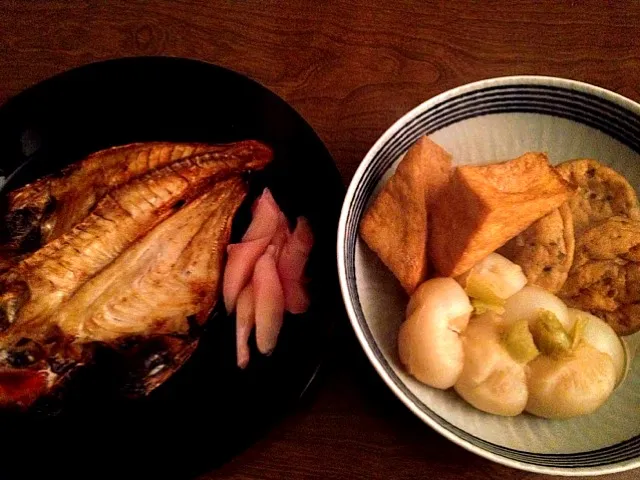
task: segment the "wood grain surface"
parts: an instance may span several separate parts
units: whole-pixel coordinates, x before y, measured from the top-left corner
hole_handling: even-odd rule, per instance
[[[380,134],[405,112],[434,95],[461,84],[490,77],[519,74],[536,74],[566,77],[593,83],[640,102],[640,1],[426,1],[414,0],[292,1],[254,0],[240,1],[13,1],[1,0],[0,5],[0,103],[50,75],[93,61],[125,56],[164,55],[198,58],[230,68],[261,82],[292,104],[314,126],[334,157],[347,183],[364,155]],[[333,479],[408,478],[469,479],[535,479],[538,475],[516,471],[491,463],[454,445],[418,421],[383,385],[357,345],[345,318],[328,366],[316,388],[299,409],[263,439],[225,467],[202,478]],[[612,475],[606,478],[632,480],[640,477],[638,471]]]

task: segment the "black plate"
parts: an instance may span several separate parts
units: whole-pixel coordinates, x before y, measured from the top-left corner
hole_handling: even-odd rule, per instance
[[[195,355],[172,379],[144,400],[124,400],[109,387],[109,372],[89,371],[75,382],[56,416],[48,414],[59,406],[46,407],[41,414],[0,416],[0,476],[11,478],[47,477],[56,478],[188,477],[216,467],[247,446],[297,402],[316,375],[331,334],[335,317],[342,311],[337,278],[335,236],[344,188],[330,155],[310,126],[284,101],[259,84],[229,70],[193,60],[158,57],[121,59],[88,65],[64,73],[28,89],[0,108],[0,172],[8,181],[5,192],[103,148],[134,142],[157,140],[218,143],[258,138],[275,148],[275,162],[264,172],[251,178],[251,198],[267,184],[290,219],[303,214],[309,219],[317,239],[308,266],[312,304],[306,315],[287,317],[275,352],[268,359],[253,351],[250,365],[245,372],[235,368],[235,319],[217,311]],[[234,221],[234,236],[246,226],[249,215],[247,201]]]

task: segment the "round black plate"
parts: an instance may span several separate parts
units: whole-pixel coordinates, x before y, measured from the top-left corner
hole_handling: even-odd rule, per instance
[[[59,478],[188,477],[216,467],[247,446],[297,402],[315,376],[330,338],[334,320],[342,309],[337,279],[335,237],[344,188],[330,155],[310,126],[284,101],[259,84],[229,70],[201,62],[179,58],[149,57],[121,59],[88,65],[51,78],[19,94],[0,108],[0,173],[7,181],[4,192],[62,167],[102,148],[129,143],[154,140],[221,143],[257,138],[274,147],[275,161],[266,171],[251,178],[251,194],[234,221],[235,237],[248,225],[248,204],[267,184],[290,220],[301,214],[309,219],[317,239],[308,266],[312,304],[307,314],[287,317],[275,353],[266,359],[254,351],[248,369],[242,371],[235,367],[235,320],[217,309],[195,355],[177,374],[145,400],[125,400],[110,388],[108,371],[88,371],[75,381],[61,404],[44,408],[42,413],[0,415],[1,478]]]

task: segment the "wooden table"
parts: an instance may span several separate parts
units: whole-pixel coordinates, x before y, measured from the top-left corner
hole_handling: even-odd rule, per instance
[[[373,141],[404,112],[434,95],[467,82],[501,75],[530,74],[561,76],[593,83],[640,101],[640,1],[561,1],[532,2],[517,0],[489,1],[352,0],[276,1],[271,0],[185,1],[0,1],[0,103],[40,80],[67,69],[96,60],[133,55],[168,55],[198,58],[228,67],[256,79],[290,102],[313,126],[332,152],[346,184]],[[371,478],[509,478],[531,479],[539,476],[495,465],[456,446],[421,423],[390,393],[364,357],[345,319],[331,361],[314,393],[295,412],[257,444],[218,471],[204,478],[316,478],[320,479]],[[616,479],[639,478],[637,471],[609,476]]]

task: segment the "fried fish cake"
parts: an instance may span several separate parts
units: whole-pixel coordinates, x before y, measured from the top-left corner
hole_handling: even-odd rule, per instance
[[[571,209],[567,202],[535,222],[525,230],[505,244],[498,252],[520,266],[531,284],[539,286],[553,293],[558,292],[565,282],[572,264],[574,256],[575,241]]]
[[[593,159],[578,159],[562,163],[555,168],[564,179],[577,187],[577,192],[569,202],[573,217],[575,235],[578,236],[592,225],[612,216],[624,216],[634,220],[640,220],[640,210],[637,197],[633,188],[625,178],[610,167],[604,165]]]
[[[559,294],[568,305],[588,311],[605,320],[620,335],[628,335],[640,330],[640,222],[621,216],[615,216],[589,227],[576,241],[574,262],[567,279]]]
[[[505,162],[483,165],[463,165],[455,170],[450,181],[433,204],[429,241],[429,251],[431,259],[440,275],[456,277],[469,270],[477,263],[527,228],[536,221],[565,203],[573,193],[573,187],[560,176],[550,164],[546,154],[539,152],[529,152],[517,158]]]
[[[427,276],[427,225],[429,204],[448,181],[451,173],[451,155],[425,136],[419,139],[409,150],[398,166],[395,172],[365,212],[360,224],[360,235],[365,242],[379,257],[399,281],[407,293],[411,294]]]

